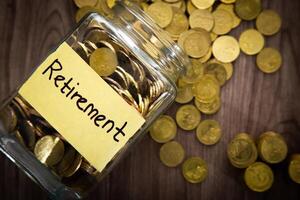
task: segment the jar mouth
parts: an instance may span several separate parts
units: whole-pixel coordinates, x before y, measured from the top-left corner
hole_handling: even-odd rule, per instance
[[[169,79],[174,83],[176,82],[178,78],[181,74],[185,73],[187,67],[190,66],[190,61],[187,56],[184,52],[171,38],[166,32],[162,29],[143,11],[139,7],[133,3],[127,0],[123,1],[118,0],[116,4],[112,9],[112,13],[107,17],[120,27],[120,32],[126,33],[122,36],[128,37],[130,40],[126,44],[130,49],[132,51],[141,56],[145,64],[150,63],[155,69],[160,71]]]

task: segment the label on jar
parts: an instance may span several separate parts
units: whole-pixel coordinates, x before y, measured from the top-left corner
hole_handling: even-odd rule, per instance
[[[19,94],[34,108],[85,158],[100,172],[104,169],[107,164],[128,141],[140,128],[145,121],[141,114],[131,106],[115,91],[66,43],[64,43],[42,63],[20,89]]]

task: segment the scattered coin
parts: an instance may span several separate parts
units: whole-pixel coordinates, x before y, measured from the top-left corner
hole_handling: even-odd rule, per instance
[[[191,105],[183,105],[177,110],[176,117],[176,121],[178,125],[178,126],[184,130],[191,130],[195,129],[198,125],[201,119],[201,115],[200,113],[195,106]]]
[[[118,64],[118,60],[115,53],[111,50],[108,48],[103,47],[103,48],[96,49],[91,55],[90,58],[90,66],[96,71],[99,76],[108,76],[115,72],[116,69]]]
[[[262,8],[261,4],[261,0],[236,0],[235,7],[235,11],[236,13],[241,19],[246,20],[252,20],[256,18],[260,13]]]
[[[184,177],[188,182],[193,183],[199,183],[203,182],[206,178],[208,174],[208,168],[206,163],[202,158],[198,157],[191,157],[184,161],[184,162],[182,166],[182,172]]]
[[[230,32],[233,26],[233,18],[231,14],[226,10],[222,9],[216,9],[212,14],[214,18],[214,26],[212,32],[218,35],[222,35],[226,34]]]
[[[232,17],[233,21],[232,28],[235,28],[239,26],[242,20],[237,16],[234,10],[234,5],[232,4],[228,4],[222,3],[218,5],[217,9],[223,9],[230,13]]]
[[[265,48],[257,55],[256,62],[258,67],[262,72],[267,73],[273,73],[279,70],[282,64],[282,59],[281,55],[279,51],[273,48]]]
[[[199,102],[196,98],[195,101],[195,105],[199,110],[200,111],[205,114],[210,115],[214,114],[219,111],[219,110],[221,106],[221,101],[219,96],[216,96],[216,97],[212,102],[206,103]]]
[[[291,161],[290,159],[288,170],[290,178],[296,183],[300,184],[300,154],[293,154],[291,157]]]
[[[260,137],[258,143],[258,151],[261,158],[263,160],[268,163],[274,164],[282,161],[286,158],[288,150],[287,145],[285,141],[281,135],[277,133],[272,131],[268,131],[260,135]]]
[[[255,162],[248,167],[245,172],[244,177],[246,185],[252,190],[258,192],[263,192],[271,188],[272,185],[274,180],[274,176],[271,168],[267,165],[261,162]]]
[[[260,13],[256,20],[256,26],[258,30],[258,31],[267,36],[270,36],[275,34],[280,30],[282,23],[282,21],[278,13],[273,10],[264,10],[264,11]]]
[[[212,48],[213,55],[214,55],[216,59],[224,63],[228,63],[232,62],[237,59],[240,53],[240,49],[239,44],[235,38],[231,36],[220,36],[222,37],[218,37],[214,42]]]
[[[162,28],[164,28],[171,24],[173,17],[173,11],[172,7],[168,4],[161,2],[158,1],[150,5],[146,11],[149,16],[153,18],[156,23]]]
[[[211,7],[212,7],[213,3],[214,5],[215,0],[203,0],[205,1],[201,0],[191,0],[191,1],[195,7],[197,7],[199,9],[207,9]]]
[[[187,70],[186,74],[183,77],[182,75],[182,80],[187,83],[189,84],[193,84],[199,81],[204,74],[204,66],[202,62],[198,59],[190,59],[191,61],[191,65]]]
[[[188,20],[185,14],[178,8],[173,8],[174,14],[172,21],[165,29],[170,35],[173,39],[178,39],[181,33],[188,30],[189,27]]]
[[[248,55],[253,55],[257,54],[263,49],[265,42],[264,38],[261,33],[254,29],[250,29],[246,30],[240,35],[239,42],[240,47],[243,52]]]
[[[171,117],[166,115],[162,115],[153,123],[150,129],[150,134],[153,140],[159,143],[165,143],[175,138],[177,131],[177,127],[175,121]]]
[[[179,87],[177,90],[177,95],[175,99],[176,102],[179,103],[183,104],[186,103],[191,102],[194,97],[192,92],[192,88],[191,85],[184,85],[186,86]]]
[[[218,82],[220,86],[224,85],[227,79],[227,74],[226,70],[222,64],[218,63],[207,63],[204,68],[204,74],[208,74],[214,76],[215,78]]]
[[[202,76],[197,83],[194,84],[192,89],[194,95],[199,102],[205,103],[209,103],[213,101],[220,93],[220,87],[219,83],[214,76],[212,76],[207,74],[203,76]]]
[[[185,154],[185,152],[182,146],[182,145],[175,141],[170,141],[172,142],[165,143],[160,149],[160,154],[159,152],[161,162],[165,165],[169,167],[175,167],[179,165],[183,161]]]
[[[220,139],[222,134],[220,123],[215,120],[205,120],[201,122],[200,123],[197,128],[196,133],[197,139],[202,143],[206,145],[213,145],[217,143]]]
[[[213,29],[214,25],[214,17],[211,12],[207,10],[203,10],[197,9],[190,15],[189,19],[189,23],[191,28],[202,28],[206,30],[206,31],[210,31]]]
[[[238,168],[245,168],[249,166],[256,161],[258,155],[257,150],[255,144],[253,140],[248,134],[244,133],[240,133],[228,144],[227,153],[229,159],[232,165]]]

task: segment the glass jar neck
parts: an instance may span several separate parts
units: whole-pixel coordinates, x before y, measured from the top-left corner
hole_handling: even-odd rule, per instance
[[[107,16],[119,29],[117,31],[126,43],[126,45],[134,54],[138,56],[145,65],[150,65],[156,69],[153,70],[158,70],[174,83],[176,82],[180,74],[185,72],[185,68],[190,64],[187,56],[177,44],[171,39],[167,33],[155,24],[153,20],[146,15],[143,11],[134,4],[128,1],[117,1],[116,5],[113,7],[112,12]]]

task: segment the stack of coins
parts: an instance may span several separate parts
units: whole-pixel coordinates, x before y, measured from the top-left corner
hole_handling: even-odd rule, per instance
[[[228,144],[227,151],[228,158],[230,162],[234,167],[241,168],[246,168],[244,175],[244,180],[248,188],[256,192],[263,192],[271,188],[274,180],[273,170],[265,163],[272,164],[276,164],[282,162],[287,156],[288,149],[286,143],[284,139],[280,134],[273,131],[269,131],[261,134],[257,141],[257,146],[252,138],[248,134],[244,133],[240,133],[235,136],[232,141]],[[299,176],[299,165],[297,165],[298,157],[294,156],[290,162],[289,173],[292,180],[297,179],[295,177]],[[257,162],[258,155],[263,162]]]

